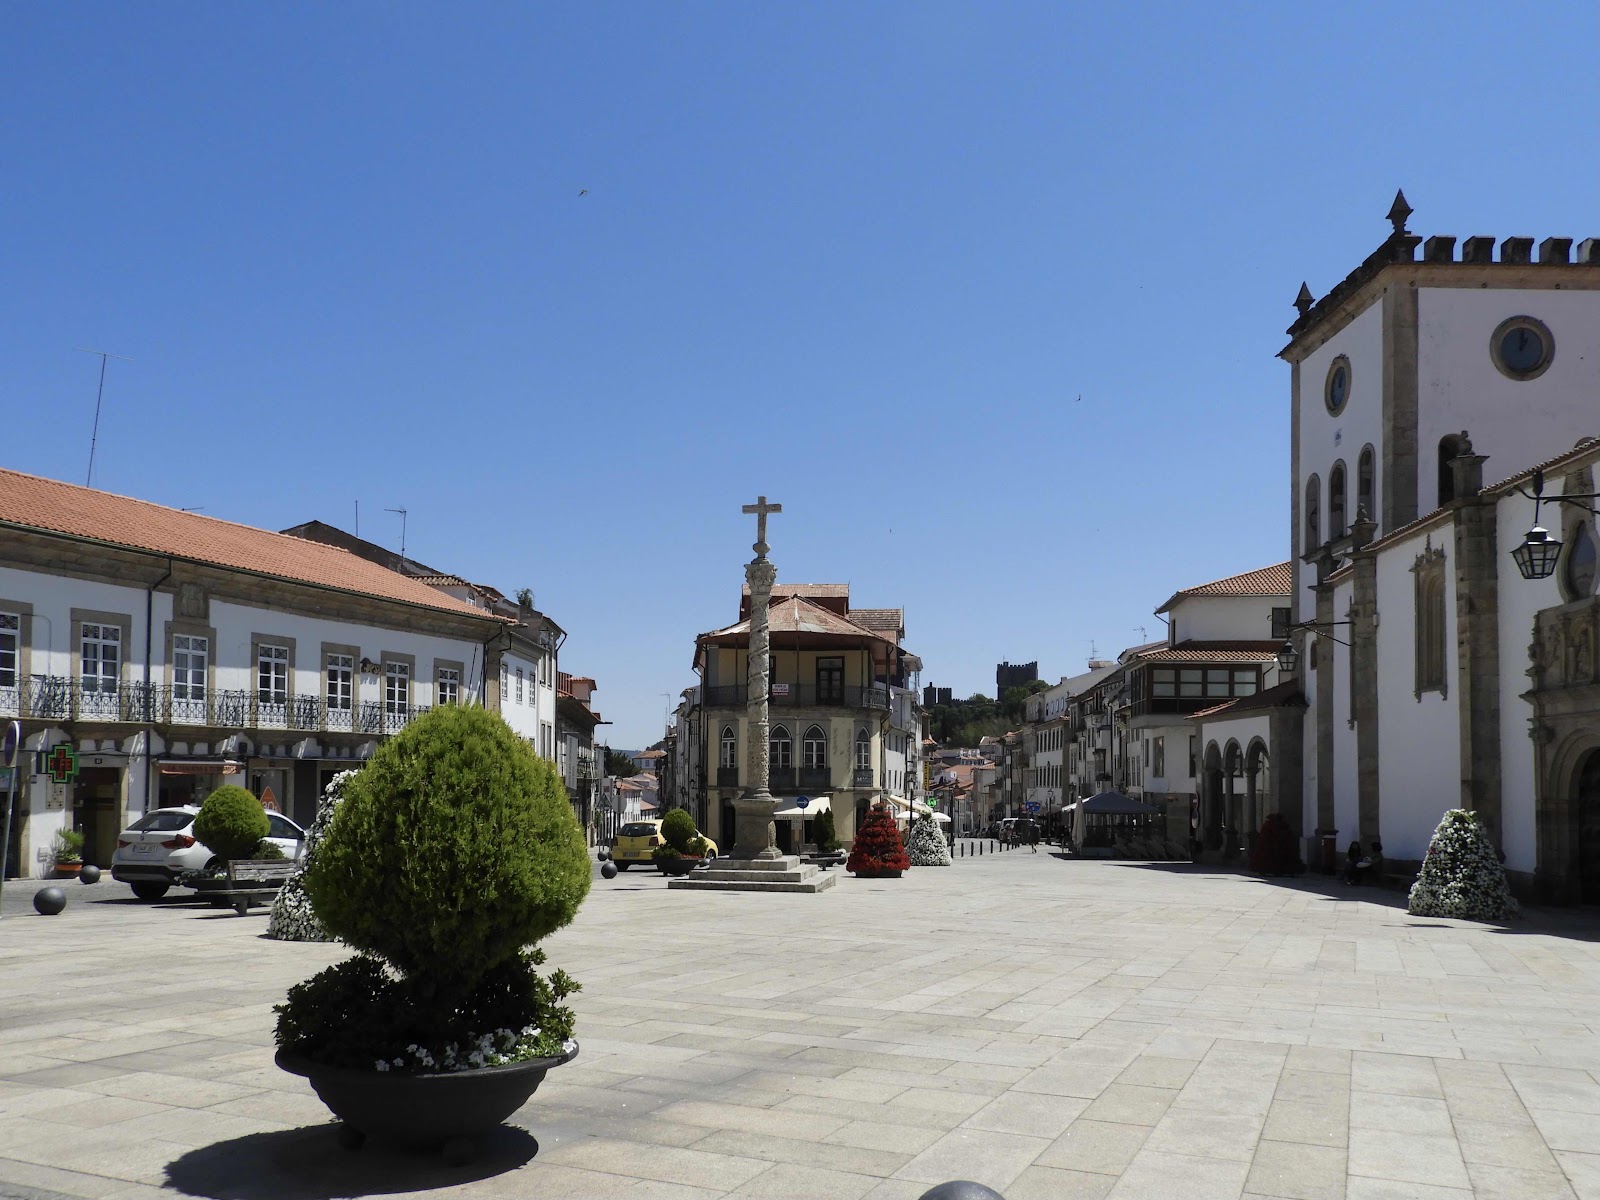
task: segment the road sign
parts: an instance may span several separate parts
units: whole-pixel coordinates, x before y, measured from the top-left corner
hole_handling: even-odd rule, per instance
[[[810,804],[810,798],[805,796],[798,796],[795,801],[796,806],[803,812]]]
[[[1040,806],[1038,802],[1027,802],[1025,805],[1025,811],[1032,813],[1036,813],[1040,810]]]
[[[21,737],[21,727],[19,722],[11,721],[7,723],[3,739],[0,743],[0,765],[10,767],[15,764]]]

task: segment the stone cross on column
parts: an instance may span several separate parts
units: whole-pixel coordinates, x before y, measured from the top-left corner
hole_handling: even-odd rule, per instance
[[[735,802],[735,844],[731,857],[751,859],[780,858],[776,845],[768,759],[770,669],[769,602],[777,571],[767,558],[766,525],[767,515],[782,512],[782,505],[769,503],[763,494],[755,504],[743,506],[743,513],[757,515],[757,540],[752,547],[758,556],[746,565],[746,578],[751,594],[747,683],[746,760],[748,783],[745,795]]]

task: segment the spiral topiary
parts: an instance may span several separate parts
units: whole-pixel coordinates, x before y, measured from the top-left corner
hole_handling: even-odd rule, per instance
[[[353,769],[337,773],[326,786],[315,817],[307,833],[304,855],[289,878],[274,897],[266,937],[277,940],[330,942],[336,940],[318,920],[304,886],[304,876],[326,834],[334,813],[342,799],[345,786],[357,774]]]
[[[225,860],[250,858],[270,830],[270,823],[260,800],[247,790],[235,785],[224,785],[211,792],[203,802],[193,826],[193,836],[219,858]]]

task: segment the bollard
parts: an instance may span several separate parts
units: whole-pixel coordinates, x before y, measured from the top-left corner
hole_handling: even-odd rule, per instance
[[[923,1194],[918,1200],[1005,1200],[1001,1194],[983,1185],[970,1181],[961,1180],[947,1182],[936,1186]]]

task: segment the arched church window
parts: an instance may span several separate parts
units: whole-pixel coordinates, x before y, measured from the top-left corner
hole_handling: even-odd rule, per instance
[[[1584,599],[1594,593],[1597,573],[1597,548],[1587,520],[1582,520],[1571,526],[1562,577],[1569,601]]]
[[[1456,434],[1450,434],[1440,439],[1438,450],[1438,505],[1442,507],[1456,499],[1454,475],[1451,462],[1460,452],[1461,438]]]
[[[1414,695],[1419,701],[1423,692],[1438,691],[1443,696],[1447,691],[1446,596],[1445,557],[1442,549],[1433,548],[1430,543],[1413,565],[1415,602]]]
[[[1304,550],[1309,551],[1321,545],[1321,485],[1319,477],[1313,473],[1307,481],[1304,512],[1305,518],[1305,543]]]
[[[722,768],[737,768],[737,737],[733,727],[729,725],[724,727],[721,733],[719,763]]]
[[[827,749],[826,736],[819,726],[813,725],[806,730],[803,741],[803,766],[808,769],[824,769],[827,764]]]
[[[1329,504],[1329,538],[1334,539],[1342,537],[1347,532],[1346,509],[1346,467],[1341,459],[1335,463],[1330,472],[1328,506]]]
[[[855,766],[857,770],[870,770],[872,765],[871,746],[870,734],[865,730],[860,730],[857,735],[855,741]]]
[[[1375,481],[1375,450],[1370,444],[1362,449],[1358,460],[1357,499],[1357,513],[1364,512],[1368,519],[1376,522],[1378,518],[1376,506]]]

